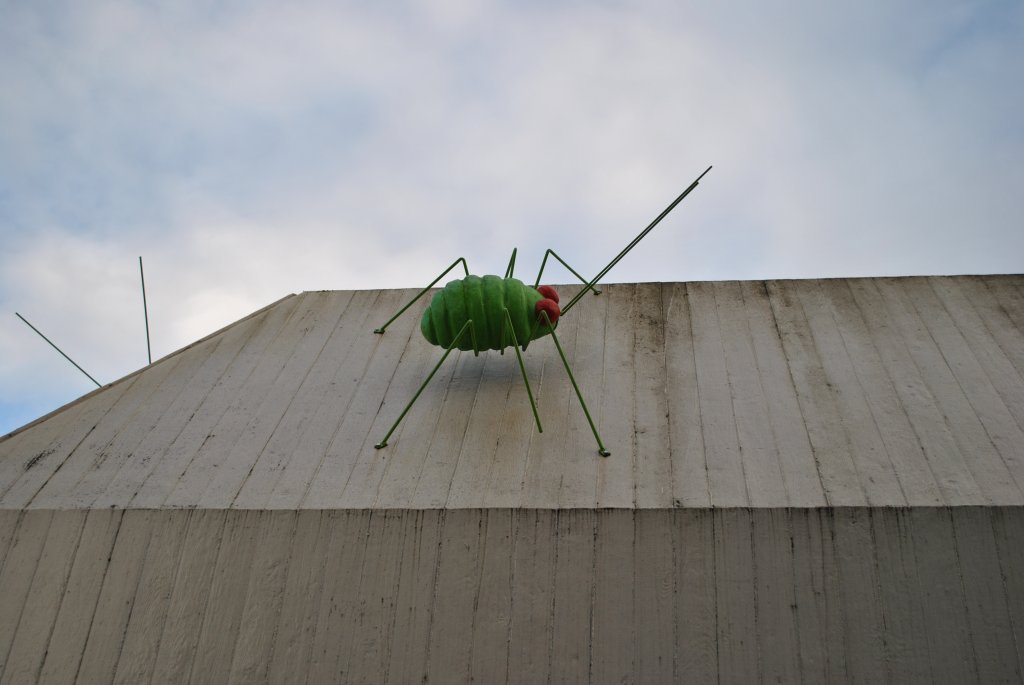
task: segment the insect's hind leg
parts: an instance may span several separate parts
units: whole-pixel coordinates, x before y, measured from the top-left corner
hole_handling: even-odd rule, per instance
[[[550,332],[558,353],[561,359],[569,377],[572,385],[580,401],[589,424],[599,447],[599,454],[604,457],[610,456],[610,452],[605,448],[591,416],[588,408],[584,400],[565,356],[554,329],[546,312],[541,311],[541,315]]]
[[[377,449],[381,449],[388,445],[387,441],[400,423],[404,418],[443,363],[452,350],[458,345],[459,341],[468,329],[472,340],[473,340],[474,352],[478,352],[475,333],[475,328],[473,320],[469,319],[461,328],[445,351],[441,358],[421,385],[382,440],[373,446]]]
[[[543,433],[543,430],[534,398],[513,326],[510,314],[507,308],[503,308],[504,318],[502,325],[501,340],[503,354],[506,337],[506,331],[511,334],[512,343],[527,391],[529,399],[539,433]]]
[[[540,284],[541,277],[547,262],[548,256],[553,256],[575,276],[579,280],[586,286],[585,290],[588,289],[594,292],[595,296],[601,294],[601,290],[595,286],[593,282],[589,282],[576,271],[556,253],[552,249],[547,249],[542,260],[541,266],[534,284],[534,288],[537,288]]]
[[[462,262],[466,276],[469,276],[468,265],[464,257],[460,257],[441,273],[438,277],[422,290],[408,303],[403,307],[392,317],[388,321],[378,328],[373,330],[375,334],[383,334],[388,326],[400,316],[444,277],[449,272]]]

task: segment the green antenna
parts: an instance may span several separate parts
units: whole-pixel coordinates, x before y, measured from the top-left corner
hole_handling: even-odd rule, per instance
[[[596,276],[560,311],[563,316],[602,278],[663,219],[696,187],[701,179],[712,169],[711,165],[699,176],[663,211]]]

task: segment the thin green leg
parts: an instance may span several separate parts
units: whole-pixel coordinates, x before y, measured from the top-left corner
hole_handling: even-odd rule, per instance
[[[593,283],[589,282],[577,272],[573,268],[551,249],[547,249],[545,253],[544,257],[534,285],[535,290],[539,286],[541,277],[545,268],[548,255],[553,256],[564,266],[578,279],[587,286],[583,292],[589,289],[593,291],[596,296],[602,292]]]
[[[475,329],[472,318],[465,323],[446,350],[444,354],[417,391],[413,397],[403,410],[382,441],[373,446],[377,449],[381,449],[387,445],[387,441],[402,420],[406,415],[432,378],[450,353],[457,345],[459,341],[469,328],[471,337],[474,343],[474,348],[477,348],[476,342]]]
[[[501,342],[504,347],[506,329],[511,333],[512,341],[512,346],[515,352],[526,388],[539,433],[543,433],[543,430],[534,398],[520,351],[508,308],[504,308],[505,320],[502,325]]]
[[[512,252],[511,258],[507,268],[505,274],[504,278],[511,278],[513,275],[515,263],[516,258],[517,248],[514,248]]]
[[[466,276],[469,275],[468,265],[464,257],[460,257],[446,269],[432,282],[427,287],[422,290],[407,304],[403,307],[390,319],[380,327],[374,330],[374,333],[383,334],[388,326],[394,321],[435,285],[450,271],[460,262],[462,262]]]
[[[610,452],[605,448],[594,423],[564,354],[564,353],[546,312],[542,311],[541,315],[549,329],[559,355],[567,372],[573,387],[581,403],[586,417],[594,435],[599,447],[599,453],[604,457],[610,456]]]

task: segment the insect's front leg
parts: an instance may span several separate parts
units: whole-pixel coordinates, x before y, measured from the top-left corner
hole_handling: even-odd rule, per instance
[[[445,275],[453,269],[461,262],[463,265],[466,276],[469,276],[468,265],[464,257],[460,257],[441,273],[438,277],[422,290],[408,303],[403,307],[392,317],[388,321],[378,328],[373,331],[377,334],[383,334],[388,326],[440,281]]]
[[[447,347],[441,358],[421,385],[415,394],[402,411],[399,416],[381,441],[373,446],[377,449],[381,449],[388,445],[387,441],[431,380],[453,349],[458,346],[459,341],[468,330],[475,348],[477,347],[476,342],[475,328],[473,320],[469,318],[452,340],[452,341]]]
[[[528,396],[538,429],[541,434],[543,430],[539,417],[539,415],[520,350],[510,314],[508,308],[503,308],[504,317],[502,326],[501,341],[503,354],[504,350],[506,331],[511,335],[512,343],[527,391]]]

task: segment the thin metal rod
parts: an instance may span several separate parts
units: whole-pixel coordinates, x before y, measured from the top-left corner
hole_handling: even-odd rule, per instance
[[[151,365],[152,361],[150,341],[150,335],[148,319],[148,309],[146,297],[145,283],[142,256],[139,257],[140,277],[141,281],[145,323],[147,350],[148,363]]]
[[[446,269],[432,282],[427,287],[422,290],[407,304],[382,326],[373,331],[377,334],[383,334],[388,326],[417,301],[421,297],[427,292],[461,261],[463,265],[466,276],[469,276],[468,265],[464,258],[460,257]]]
[[[543,260],[534,285],[535,290],[540,284],[540,280],[544,270],[548,256],[553,256],[575,276],[584,284],[594,291],[595,296],[601,294],[601,290],[588,283],[586,279],[573,269],[573,268],[551,249],[547,249],[544,256]]]
[[[504,345],[506,327],[510,331],[514,349],[526,388],[539,433],[543,433],[543,430],[539,415],[520,350],[518,344],[510,314],[507,308],[504,308],[505,319],[503,323],[501,339],[502,344]]]
[[[710,166],[694,181],[625,248],[596,276],[588,283],[588,287],[580,291],[561,311],[562,317],[586,294],[587,290],[602,278],[666,216],[697,186],[699,182],[713,167]]]
[[[20,319],[48,343],[66,359],[80,371],[96,384],[97,387],[102,387],[100,383],[97,381],[48,338],[29,322],[19,313],[15,312],[16,316]]]
[[[516,258],[517,248],[514,248],[512,252],[511,258],[505,273],[504,278],[509,278],[513,277],[514,270]]]
[[[549,329],[557,350],[584,411],[585,415],[594,435],[599,447],[599,454],[604,457],[608,457],[611,453],[605,447],[599,435],[591,415],[565,356],[559,341],[552,325],[546,311],[541,310],[541,316]]]
[[[465,323],[446,350],[444,354],[427,377],[423,382],[415,394],[400,414],[398,418],[384,437],[380,442],[373,446],[377,449],[381,449],[387,446],[387,441],[400,423],[404,418],[447,357],[456,346],[468,328],[470,329],[475,348],[476,344],[475,332],[472,318]]]

